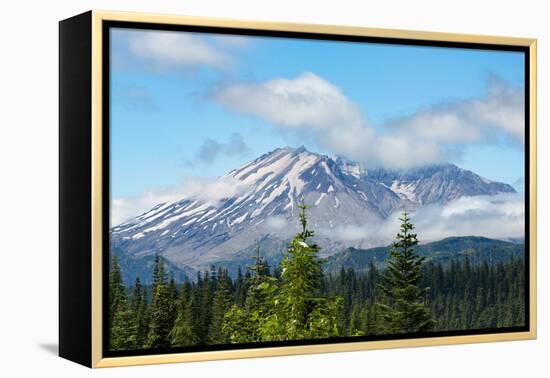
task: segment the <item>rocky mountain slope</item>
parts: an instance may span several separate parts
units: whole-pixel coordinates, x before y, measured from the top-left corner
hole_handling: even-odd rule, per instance
[[[213,202],[192,198],[183,198],[178,201],[159,204],[143,214],[110,230],[111,247],[136,259],[160,253],[180,269],[201,269],[222,261],[235,261],[250,256],[254,243],[260,243],[263,251],[269,257],[280,255],[287,241],[298,230],[297,205],[302,197],[311,208],[308,213],[312,229],[329,231],[335,227],[381,221],[397,211],[437,203],[442,204],[462,196],[485,195],[514,192],[512,186],[491,181],[451,164],[432,165],[417,169],[396,171],[378,170],[367,171],[358,164],[340,157],[335,158],[310,152],[303,147],[297,148],[286,147],[274,150],[228,173],[219,179],[228,181],[239,187],[238,194]],[[330,237],[330,232],[317,232],[325,256],[337,253],[350,246]],[[371,247],[368,240],[356,242],[355,247]]]

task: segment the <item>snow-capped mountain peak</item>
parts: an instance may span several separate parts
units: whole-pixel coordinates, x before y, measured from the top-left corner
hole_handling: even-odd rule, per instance
[[[302,197],[311,208],[309,212],[310,223],[317,229],[330,229],[338,225],[364,224],[370,221],[382,220],[397,211],[434,203],[444,203],[462,196],[489,194],[515,191],[509,185],[486,180],[471,172],[450,164],[428,166],[411,170],[389,171],[380,169],[366,171],[360,164],[341,157],[331,157],[310,152],[304,146],[297,148],[286,147],[276,149],[222,176],[220,180],[234,180],[242,189],[237,194],[214,203],[194,198],[183,198],[176,202],[160,204],[128,223],[111,228],[111,246],[123,250],[131,255],[145,255],[161,253],[176,265],[198,267],[222,260],[230,260],[241,254],[257,240],[271,243],[272,253],[281,252],[276,249],[298,228],[297,205]]]

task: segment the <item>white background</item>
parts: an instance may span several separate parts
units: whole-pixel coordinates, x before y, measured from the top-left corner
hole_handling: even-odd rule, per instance
[[[546,195],[549,177],[545,162],[549,159],[550,150],[544,150],[549,141],[548,123],[550,100],[549,70],[550,62],[550,26],[545,1],[469,0],[452,1],[402,0],[361,1],[237,0],[167,0],[67,1],[14,1],[3,2],[0,40],[1,56],[0,85],[1,106],[0,157],[0,236],[1,269],[0,276],[0,373],[3,377],[38,376],[78,377],[82,376],[183,377],[262,377],[339,376],[390,377],[407,375],[413,377],[548,377],[550,373],[550,333],[547,320],[548,272],[548,232],[550,225],[549,204]],[[110,369],[93,371],[56,357],[57,340],[58,154],[58,21],[93,8],[238,18],[245,19],[350,25],[449,32],[537,37],[539,41],[538,77],[539,91],[539,172],[539,239],[539,337],[537,341],[514,342],[346,353]]]

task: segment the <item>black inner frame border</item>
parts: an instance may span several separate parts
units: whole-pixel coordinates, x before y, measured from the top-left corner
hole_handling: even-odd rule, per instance
[[[142,22],[112,21],[102,21],[102,146],[102,225],[103,248],[102,279],[102,357],[119,357],[197,352],[264,348],[269,347],[297,346],[375,341],[477,335],[497,334],[517,332],[529,332],[530,326],[530,172],[530,48],[525,46],[443,41],[422,40],[387,37],[378,37],[302,32],[276,31],[254,29],[188,25],[178,25]],[[525,309],[525,326],[448,331],[426,332],[403,334],[367,336],[339,337],[320,339],[264,342],[258,343],[211,345],[115,351],[109,350],[108,298],[109,292],[108,287],[110,251],[109,229],[110,225],[110,174],[110,32],[110,28],[119,28],[143,30],[175,31],[260,37],[287,38],[309,40],[319,40],[407,46],[453,48],[497,51],[522,52],[524,56],[525,142],[524,168],[525,178],[524,190],[525,196],[525,251],[524,260],[525,272],[524,297]]]

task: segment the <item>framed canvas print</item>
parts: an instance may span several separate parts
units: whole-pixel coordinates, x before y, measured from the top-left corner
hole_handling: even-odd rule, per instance
[[[536,40],[527,39],[316,25],[306,25],[93,11],[60,22],[60,356],[90,367],[99,367],[526,339],[536,338]]]

